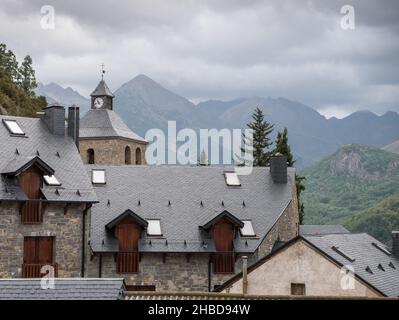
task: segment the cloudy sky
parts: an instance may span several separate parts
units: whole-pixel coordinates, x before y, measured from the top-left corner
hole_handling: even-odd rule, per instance
[[[167,88],[196,102],[207,99],[231,99],[242,96],[286,97],[306,104],[329,116],[333,115],[341,117],[353,111],[368,109],[380,114],[390,110],[399,111],[399,0],[322,1],[292,0],[261,1],[253,0],[175,0],[125,0],[70,1],[0,0],[0,39],[21,58],[28,53],[33,58],[38,80],[44,83],[55,82],[75,89],[87,96],[100,79],[100,63],[106,64],[106,80],[113,91],[139,73],[147,75]],[[355,11],[355,29],[343,29],[341,9],[343,5],[352,5]],[[43,30],[44,16],[41,12],[42,5],[51,5],[55,11],[55,29]]]

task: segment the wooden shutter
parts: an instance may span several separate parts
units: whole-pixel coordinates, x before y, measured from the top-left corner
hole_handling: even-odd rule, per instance
[[[134,273],[138,272],[139,259],[138,246],[138,242],[140,237],[141,231],[141,227],[133,220],[128,218],[121,222],[116,228],[116,236],[118,240],[119,250],[117,257],[117,273]]]
[[[28,201],[24,203],[21,209],[21,219],[22,223],[42,223],[42,208],[41,204],[39,200],[41,195],[40,193],[41,181],[42,174],[40,170],[34,166],[32,166],[25,171],[19,175],[19,183],[21,188],[29,199],[37,201]]]
[[[31,264],[36,263],[36,238],[34,237],[25,237],[24,240],[24,251],[23,255],[24,255],[23,259],[23,263]]]
[[[39,237],[38,240],[38,263],[44,265],[49,264],[53,264],[53,238],[51,237]]]
[[[233,225],[227,220],[221,220],[215,224],[212,228],[212,232],[216,250],[213,261],[215,273],[234,273],[234,264],[235,262],[233,248],[233,243],[235,234],[235,230]]]

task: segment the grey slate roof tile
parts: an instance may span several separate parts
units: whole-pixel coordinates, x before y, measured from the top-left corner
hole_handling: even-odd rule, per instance
[[[315,235],[334,234],[341,234],[350,233],[346,228],[341,225],[300,225],[300,227],[299,231],[300,235]]]
[[[0,119],[15,119],[27,135],[22,137],[11,136],[8,130],[2,122],[0,122],[0,172],[3,172],[13,159],[17,165],[20,161],[24,161],[30,157],[36,157],[39,151],[40,158],[54,170],[56,178],[61,182],[62,186],[58,187],[43,185],[42,191],[48,201],[73,202],[95,202],[97,199],[87,175],[79,153],[74,143],[73,139],[66,135],[64,136],[51,134],[41,119],[35,118],[8,116],[0,115]],[[18,186],[13,185],[11,181],[2,175],[0,182],[0,200],[24,200],[27,198]],[[61,195],[57,196],[55,193],[57,187]],[[76,194],[79,188],[80,195]]]
[[[214,251],[213,243],[206,232],[198,227],[204,223],[226,210],[241,220],[248,219],[252,221],[257,237],[253,238],[243,238],[239,235],[235,240],[235,251],[240,252],[253,252],[290,202],[292,198],[292,191],[294,180],[294,169],[289,168],[288,184],[274,184],[271,178],[269,168],[254,168],[252,174],[245,176],[240,176],[241,187],[227,187],[223,172],[234,168],[223,166],[123,166],[85,165],[89,176],[92,169],[106,169],[106,184],[94,187],[100,202],[92,206],[91,225],[91,245],[94,252],[112,252],[117,251],[117,243],[112,233],[106,230],[105,226],[110,222],[128,209],[145,219],[161,219],[163,238],[149,238],[145,236],[140,240],[139,249],[143,252],[210,252]],[[202,200],[203,206],[199,205]]]
[[[395,297],[399,297],[399,259],[392,254],[388,255],[373,245],[374,242],[386,249],[386,246],[371,236],[365,233],[357,234],[350,234],[333,234],[317,236],[304,236],[305,239],[329,256],[343,265],[351,265],[354,269],[355,274],[360,277],[387,296]],[[334,246],[338,247],[356,260],[351,262],[331,248]],[[365,269],[368,265],[371,269],[373,274],[368,273]],[[385,271],[378,269],[378,264],[382,265]],[[392,268],[388,265],[392,262],[396,269]]]
[[[143,143],[147,143],[145,139],[140,136],[132,131],[113,110],[105,109],[98,109],[100,110],[91,109],[86,113],[80,121],[80,138],[89,138],[112,137],[120,137],[129,139]]]
[[[106,278],[96,279],[98,278],[56,278],[54,281],[54,289],[41,289],[41,279],[0,279],[0,300],[87,300],[112,300],[123,299],[125,287],[123,279],[115,278],[110,279]]]

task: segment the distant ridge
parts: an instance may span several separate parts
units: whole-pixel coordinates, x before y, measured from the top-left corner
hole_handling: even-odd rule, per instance
[[[393,142],[392,143],[387,145],[382,148],[383,150],[388,151],[390,152],[399,154],[399,140]]]

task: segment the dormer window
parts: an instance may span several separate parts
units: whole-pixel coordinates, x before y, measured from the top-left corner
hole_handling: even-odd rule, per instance
[[[225,179],[227,186],[241,186],[241,185],[240,181],[236,172],[225,172],[224,175],[225,175]]]
[[[252,221],[248,220],[243,220],[241,221],[245,224],[244,225],[241,229],[240,227],[240,232],[241,236],[246,237],[252,237],[256,236],[252,223]]]
[[[61,184],[58,180],[54,175],[44,175],[43,178],[46,184],[50,186],[61,186]]]
[[[25,134],[25,133],[21,128],[17,122],[16,120],[3,119],[3,122],[9,131],[12,135],[24,136]]]
[[[151,220],[147,220],[148,224],[147,231],[147,235],[150,236],[162,236],[162,233],[160,221],[161,220],[155,219]]]
[[[95,184],[106,184],[105,170],[99,169],[93,169],[92,172],[92,183]]]

